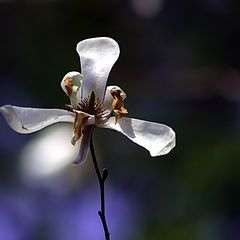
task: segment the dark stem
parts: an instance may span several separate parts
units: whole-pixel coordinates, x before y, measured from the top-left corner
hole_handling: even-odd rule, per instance
[[[96,158],[94,149],[93,144],[92,137],[91,135],[90,144],[90,149],[94,166],[97,176],[99,183],[100,188],[101,206],[101,210],[98,211],[98,213],[102,222],[103,227],[105,235],[105,239],[108,240],[110,240],[110,233],[109,233],[107,224],[105,214],[105,197],[104,184],[106,179],[108,175],[108,171],[105,169],[103,169],[102,175],[101,175],[98,164]]]

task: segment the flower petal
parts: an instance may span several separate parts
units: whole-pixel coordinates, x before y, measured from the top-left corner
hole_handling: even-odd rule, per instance
[[[128,118],[122,117],[124,118],[119,119],[115,125],[115,119],[116,118],[112,117],[104,124],[99,125],[99,127],[107,128],[115,130],[123,134],[131,140],[137,144],[147,149],[152,157],[167,154],[175,145],[175,132],[169,127],[165,125],[157,123],[136,119]]]
[[[74,129],[73,133],[73,137],[71,141],[72,145],[75,145],[76,143],[80,138],[82,134],[82,129],[83,129],[85,125],[91,125],[95,124],[95,116],[81,111],[75,110],[74,109],[75,116],[73,125]]]
[[[113,85],[115,86],[107,86],[105,93],[105,95],[103,105],[105,110],[107,114],[110,114],[113,110],[114,112],[113,104],[115,97],[118,93],[121,98],[122,102],[127,98],[126,94],[120,87]]]
[[[89,93],[93,90],[96,92],[97,97],[101,100],[103,100],[105,89],[107,79],[111,69],[114,64],[118,58],[120,52],[118,44],[115,40],[105,37],[95,38],[87,39],[82,41],[77,44],[77,51],[80,57],[81,71],[84,77],[83,83],[83,97],[87,97]]]
[[[68,73],[63,77],[63,78],[61,82],[61,86],[63,90],[68,96],[70,99],[71,105],[74,107],[76,107],[79,102],[80,102],[81,90],[82,81],[83,77],[79,72],[73,71]]]
[[[91,136],[94,126],[92,125],[88,126],[85,126],[84,129],[84,133],[81,139],[80,147],[79,151],[79,155],[77,159],[73,162],[76,164],[83,164],[87,159],[90,148],[90,140]]]
[[[73,122],[74,118],[74,114],[65,110],[57,109],[47,109],[33,108],[21,107],[9,105],[5,105],[5,106],[0,107],[0,112],[2,113],[10,127],[17,132],[22,133],[31,133],[39,130],[45,127],[54,123],[61,122]]]

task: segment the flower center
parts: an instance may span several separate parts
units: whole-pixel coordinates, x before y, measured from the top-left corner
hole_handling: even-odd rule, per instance
[[[73,137],[71,141],[73,145],[75,145],[77,141],[81,138],[83,131],[84,126],[94,124],[98,121],[103,121],[106,116],[103,106],[102,101],[101,101],[97,98],[96,97],[95,91],[91,91],[87,98],[82,99],[80,103],[79,103],[75,106],[69,105],[65,105],[67,110],[71,111],[71,112],[75,113],[75,116],[73,126]]]
[[[96,120],[104,120],[102,119],[106,116],[104,106],[103,108],[103,103],[100,99],[96,97],[95,91],[91,91],[87,98],[82,99],[80,103],[78,104],[77,109],[81,111],[85,112],[91,115],[94,115]]]
[[[89,125],[101,123],[106,120],[110,117],[111,112],[104,108],[103,101],[96,97],[95,91],[91,91],[89,95],[85,98],[75,105],[65,105],[67,110],[68,110],[76,114],[75,115],[73,126],[73,133],[72,144],[75,145],[77,141],[82,137],[83,131],[85,125]],[[119,91],[121,90],[112,89],[111,94],[113,99],[112,102],[112,111],[115,116],[115,123],[116,125],[120,118],[126,116],[128,113],[127,109],[124,106],[123,102],[125,98],[123,92]]]

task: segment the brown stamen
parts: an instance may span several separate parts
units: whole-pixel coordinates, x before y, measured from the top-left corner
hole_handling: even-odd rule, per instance
[[[73,88],[72,78],[70,77],[66,77],[66,79],[64,81],[64,85],[66,89],[68,96],[71,96],[72,94],[72,86]]]
[[[121,92],[119,91],[114,91],[112,94],[113,98],[114,98],[113,100],[112,107],[115,114],[115,124],[117,123],[119,119],[127,115],[128,113],[127,109],[124,106],[123,100],[121,96]]]

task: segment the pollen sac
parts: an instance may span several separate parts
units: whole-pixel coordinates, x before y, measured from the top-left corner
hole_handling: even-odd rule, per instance
[[[119,119],[127,115],[128,113],[127,109],[124,106],[124,101],[126,97],[126,94],[119,88],[112,88],[110,91],[113,98],[112,107],[113,111],[115,115],[115,124],[117,123]]]
[[[68,96],[70,99],[71,105],[76,106],[77,104],[77,95],[78,91],[80,94],[80,90],[83,77],[80,73],[74,71],[67,73],[63,78],[61,84],[61,86],[64,91]]]
[[[72,145],[75,145],[77,141],[81,138],[82,134],[83,128],[85,125],[90,125],[95,123],[95,118],[94,116],[84,112],[76,110],[74,110],[75,116],[73,126],[73,137],[71,141]]]

